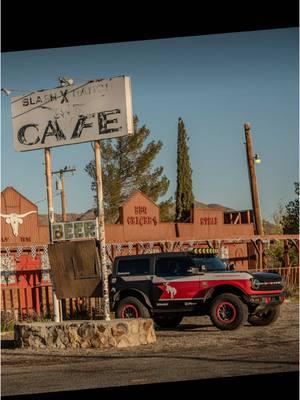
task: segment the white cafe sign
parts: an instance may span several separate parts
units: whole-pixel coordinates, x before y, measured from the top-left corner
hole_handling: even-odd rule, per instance
[[[129,77],[122,76],[109,79],[94,80],[78,85],[65,86],[49,90],[42,90],[21,96],[13,97],[11,101],[14,142],[16,151],[26,151],[80,143],[123,136],[133,133],[131,82]]]

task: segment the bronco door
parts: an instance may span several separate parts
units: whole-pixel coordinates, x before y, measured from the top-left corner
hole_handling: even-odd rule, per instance
[[[153,296],[155,304],[161,307],[163,303],[168,303],[172,302],[180,303],[182,302],[199,300],[199,275],[192,274],[188,271],[192,264],[190,258],[183,256],[174,256],[160,255],[162,256],[157,256],[155,264],[155,274],[153,278],[154,292]]]

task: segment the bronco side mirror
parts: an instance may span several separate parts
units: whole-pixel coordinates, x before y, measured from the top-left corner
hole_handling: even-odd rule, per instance
[[[231,271],[235,269],[235,267],[234,263],[229,263],[231,264],[228,264],[226,269],[228,270],[232,270]]]
[[[194,274],[199,274],[199,268],[197,267],[188,267],[187,269],[187,273],[189,274],[196,275]]]

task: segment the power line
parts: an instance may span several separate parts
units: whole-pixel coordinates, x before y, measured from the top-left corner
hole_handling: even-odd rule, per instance
[[[43,198],[45,199],[42,199],[38,201],[34,202],[34,204],[37,204],[47,200],[47,198]],[[53,196],[54,197],[55,197],[59,195],[59,193],[58,193]]]

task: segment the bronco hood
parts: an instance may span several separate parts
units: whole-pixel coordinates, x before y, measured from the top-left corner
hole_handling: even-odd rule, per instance
[[[253,276],[253,280],[255,284],[256,281],[257,290],[279,290],[283,289],[283,281],[282,277],[278,273],[262,272],[255,272],[249,274]]]
[[[250,273],[252,276],[262,282],[267,282],[274,281],[278,282],[282,281],[282,277],[278,273],[264,272],[253,272],[255,273]]]

